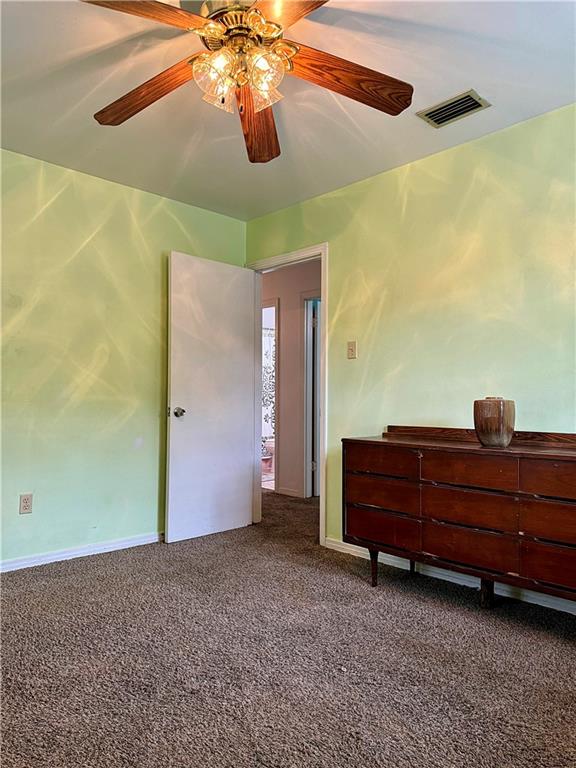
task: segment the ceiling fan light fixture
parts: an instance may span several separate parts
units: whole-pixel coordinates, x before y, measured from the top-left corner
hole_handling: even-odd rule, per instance
[[[277,89],[284,77],[287,58],[282,50],[276,51],[266,47],[255,45],[247,45],[246,50],[242,47],[226,46],[216,51],[198,56],[192,63],[194,80],[204,93],[203,100],[227,112],[233,112],[233,104],[236,89],[248,85],[252,91],[255,111],[258,112],[271,106],[283,97]]]
[[[236,85],[235,75],[237,63],[235,53],[227,47],[218,51],[208,54],[204,54],[196,58],[193,63],[193,72],[194,80],[204,93],[203,100],[227,112],[233,112],[232,106]]]
[[[277,88],[282,81],[285,73],[285,67],[283,59],[272,50],[260,47],[255,47],[246,54],[248,83],[252,89],[255,111],[258,112],[271,106],[282,98]]]
[[[203,96],[203,101],[224,111],[231,114],[234,112],[233,105],[234,93],[234,89],[230,89],[221,95],[217,95],[206,93]]]
[[[265,91],[279,86],[285,74],[285,69],[283,61],[280,56],[271,50],[259,47],[255,47],[246,54],[248,76],[250,84],[256,89]]]
[[[209,21],[197,32],[210,52],[197,57],[192,64],[195,81],[204,93],[204,101],[232,113],[235,90],[248,86],[251,92],[254,111],[258,112],[268,108],[282,98],[278,88],[286,72],[292,70],[292,58],[300,51],[296,45],[282,40],[282,27],[276,23],[267,21],[260,11],[256,9],[245,11],[238,7],[230,7],[226,12]]]
[[[255,9],[247,12],[244,16],[243,22],[251,31],[254,34],[269,43],[282,36],[283,29],[279,24],[272,22],[266,20],[260,11]]]
[[[266,91],[261,91],[255,88],[251,88],[254,106],[254,112],[257,113],[271,106],[281,100],[283,96],[277,89],[270,89]]]
[[[288,42],[284,40],[278,40],[271,45],[270,50],[282,59],[285,71],[290,72],[294,70],[292,59],[298,54],[299,50],[298,46],[296,44]]]

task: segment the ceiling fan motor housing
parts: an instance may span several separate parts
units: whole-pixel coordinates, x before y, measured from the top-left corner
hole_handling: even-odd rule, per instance
[[[195,30],[208,50],[215,52],[225,47],[233,51],[241,57],[255,47],[263,48],[281,59],[286,71],[293,71],[292,59],[299,51],[297,44],[282,41],[283,29],[280,24],[266,20],[260,11],[252,8],[252,6],[244,7],[228,3],[211,14],[210,19],[205,25]],[[239,87],[245,83],[238,82]]]
[[[204,17],[214,19],[225,13],[236,10],[245,11],[253,4],[253,0],[205,0],[201,7],[200,14]]]

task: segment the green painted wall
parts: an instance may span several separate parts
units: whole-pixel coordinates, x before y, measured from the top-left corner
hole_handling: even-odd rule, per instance
[[[3,418],[2,559],[20,557],[155,532],[162,528],[164,446],[166,298],[167,253],[172,249],[238,264],[250,261],[326,241],[330,244],[328,277],[329,385],[328,434],[328,537],[340,538],[340,437],[376,433],[387,423],[471,425],[471,403],[477,397],[497,393],[517,400],[518,428],[576,431],[575,108],[569,107],[246,224],[232,219],[15,154],[2,151],[3,199]],[[18,516],[18,494],[34,492],[33,515]],[[359,360],[346,361],[346,340],[358,339]]]
[[[250,261],[329,241],[328,292],[328,537],[340,538],[340,437],[376,434],[388,423],[472,426],[472,400],[489,395],[502,395],[517,401],[517,428],[576,431],[575,196],[575,108],[568,107],[248,223],[247,252]],[[358,339],[359,360],[346,360],[346,340]]]
[[[2,152],[3,200],[3,432],[2,559],[27,556],[162,530],[162,470],[164,459],[167,255],[172,249],[241,265],[245,262],[245,223],[9,152]],[[22,492],[34,492],[33,515],[18,516],[18,497]]]

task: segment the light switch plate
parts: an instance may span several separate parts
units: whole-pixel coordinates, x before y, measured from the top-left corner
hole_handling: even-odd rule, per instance
[[[357,341],[347,341],[347,358],[351,360],[353,359],[357,359]]]

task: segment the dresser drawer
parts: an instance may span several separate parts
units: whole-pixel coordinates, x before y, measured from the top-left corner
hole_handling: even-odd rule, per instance
[[[539,459],[520,459],[520,489],[525,492],[543,496],[571,499],[576,500],[576,462]]]
[[[513,457],[472,454],[461,452],[437,451],[424,451],[422,461],[422,479],[443,483],[499,490],[516,491],[518,487],[518,459]]]
[[[349,443],[344,445],[344,462],[346,471],[370,472],[410,479],[417,479],[419,475],[419,451],[376,444]]]
[[[518,544],[517,540],[503,534],[476,531],[447,524],[424,521],[422,531],[422,548],[425,553],[460,564],[503,573],[518,573]]]
[[[446,488],[435,486],[422,486],[422,515],[442,521],[452,522],[474,527],[517,533],[519,505],[515,497],[482,492],[461,490],[454,488]]]
[[[561,586],[576,590],[576,548],[524,540],[521,544],[521,576],[550,584]]]
[[[519,531],[525,535],[552,541],[576,545],[576,505],[558,502],[542,500],[522,500],[519,505],[520,510]]]
[[[374,475],[360,475],[348,474],[345,478],[345,499],[347,503],[374,505],[392,511],[402,512],[406,514],[419,515],[420,509],[420,489],[419,485],[407,481],[391,479]]]
[[[420,521],[411,518],[389,513],[375,509],[346,506],[346,535],[399,549],[415,551],[420,550]]]

